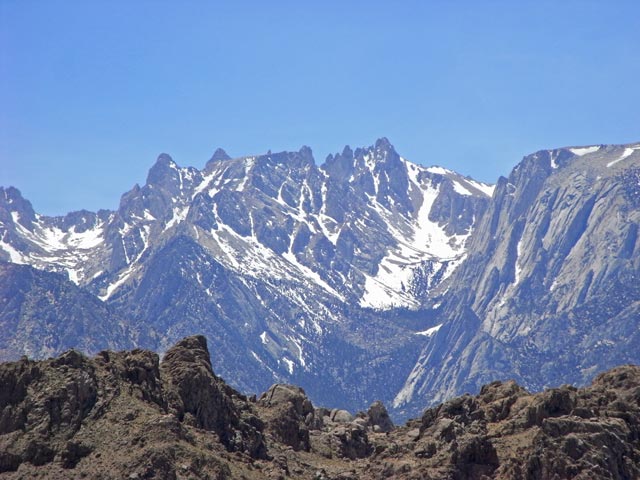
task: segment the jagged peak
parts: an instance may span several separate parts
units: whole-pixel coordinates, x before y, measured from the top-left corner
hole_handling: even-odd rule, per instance
[[[146,182],[148,185],[155,184],[161,184],[166,183],[166,179],[170,176],[172,177],[180,171],[178,166],[169,154],[161,153],[154,164],[149,171]]]
[[[165,165],[176,165],[175,161],[172,158],[169,154],[165,153],[162,153],[157,157],[156,164]]]
[[[381,137],[375,141],[374,145],[356,148],[354,152],[349,145],[346,145],[341,153],[330,155],[326,158],[325,162],[321,168],[331,175],[337,178],[348,178],[354,172],[363,168],[371,170],[375,168],[379,164],[389,164],[389,166],[399,166],[401,161],[399,156],[390,142],[386,137]]]
[[[0,194],[3,200],[10,204],[18,200],[25,200],[20,190],[13,186],[5,187],[0,186]]]
[[[313,157],[312,149],[308,146],[307,145],[303,145],[300,149],[298,153],[306,157]]]
[[[207,163],[208,164],[212,162],[230,160],[231,158],[224,149],[221,148],[217,148],[210,159]]]
[[[380,149],[389,150],[389,149],[393,150],[394,148],[392,144],[390,142],[387,137],[382,137],[377,139],[374,146],[376,149]]]
[[[373,146],[357,148],[354,153],[354,157],[358,158],[359,157],[372,154],[371,160],[375,162],[384,161],[390,158],[400,158],[390,141],[385,137],[381,137],[375,141]]]
[[[353,156],[353,151],[349,145],[345,145],[342,152],[342,156],[350,158],[354,157]]]
[[[35,212],[30,201],[24,198],[20,190],[12,186],[7,187],[0,187],[0,210],[6,207],[7,215],[9,211],[19,213],[20,223],[26,226],[30,222],[35,220]]]

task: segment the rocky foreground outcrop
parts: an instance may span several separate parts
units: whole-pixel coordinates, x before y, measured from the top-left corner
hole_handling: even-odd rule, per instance
[[[531,395],[513,382],[495,382],[485,386],[478,396],[463,395],[424,412],[423,416],[400,427],[394,426],[383,405],[376,401],[366,413],[314,407],[300,387],[276,384],[258,398],[247,397],[232,389],[213,373],[204,336],[187,337],[168,351],[162,361],[150,351],[102,352],[90,360],[73,350],[48,361],[23,360],[0,365],[0,478],[250,479],[271,478],[332,479],[391,478],[414,479],[595,479],[640,479],[640,366],[618,367],[597,377],[591,386],[582,389],[566,386]]]

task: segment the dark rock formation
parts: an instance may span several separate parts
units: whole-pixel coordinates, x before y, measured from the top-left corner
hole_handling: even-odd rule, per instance
[[[394,426],[385,406],[382,402],[376,401],[371,405],[367,411],[368,423],[373,429],[374,431],[386,433],[392,430]]]
[[[0,363],[0,478],[48,478],[269,479],[293,478],[310,479],[498,479],[554,480],[561,478],[622,480],[640,477],[640,366],[621,366],[598,376],[589,387],[578,389],[567,385],[532,395],[511,381],[486,384],[478,396],[463,395],[425,411],[421,418],[393,428],[383,405],[376,401],[367,412],[352,415],[339,409],[314,408],[303,389],[291,385],[275,384],[256,401],[233,390],[213,373],[204,336],[187,337],[169,350],[160,365],[157,354],[143,350],[117,352],[103,351],[91,360],[72,350],[52,360]]]
[[[637,442],[640,417],[640,367],[626,366],[614,369],[597,377],[591,386],[583,389],[566,386],[531,395],[513,382],[495,382],[484,386],[478,396],[464,395],[425,411],[420,421],[410,421],[406,428],[415,427],[407,433],[397,428],[391,437],[398,442],[392,449],[386,448],[370,462],[371,477],[393,475],[398,478],[505,479],[552,479],[561,478],[618,479],[637,478],[640,474],[640,449]],[[420,461],[407,462],[412,456]]]
[[[266,458],[266,448],[262,434],[263,425],[247,400],[216,377],[211,370],[206,342],[203,337],[192,337],[183,340],[170,351],[160,367],[157,354],[142,350],[126,352],[102,351],[92,360],[72,350],[55,359],[36,362],[27,359],[0,365],[0,472],[17,472],[20,476],[39,466],[52,478],[67,478],[66,470],[82,467],[85,476],[101,475],[105,478],[125,478],[131,473],[143,478],[173,478],[182,454],[192,462],[185,470],[195,469],[200,474],[225,471],[217,459],[221,451],[242,451],[252,458]],[[211,440],[220,446],[209,465],[202,464],[209,453],[199,459],[199,451],[205,446],[194,443],[200,434],[193,427],[211,431],[214,436]]]
[[[209,352],[205,336],[192,336],[184,339],[168,350],[160,366],[164,390],[169,412],[175,415],[179,421],[191,423],[200,428],[216,432],[224,445],[231,450],[245,451],[256,457],[265,457],[266,451],[261,432],[263,427],[261,421],[251,413],[246,404],[246,397],[241,395],[215,376],[211,367]]]
[[[290,385],[275,384],[260,397],[259,404],[267,408],[268,416],[267,426],[269,430],[279,442],[292,447],[295,450],[310,451],[309,426],[314,423],[314,408],[302,388]]]

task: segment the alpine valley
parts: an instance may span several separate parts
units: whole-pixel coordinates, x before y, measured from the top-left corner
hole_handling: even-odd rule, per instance
[[[384,137],[372,146],[330,155],[322,166],[316,166],[310,149],[235,158],[218,149],[202,170],[178,166],[169,155],[160,154],[145,183],[122,195],[118,211],[74,212],[62,217],[40,216],[15,187],[0,188],[0,360],[52,357],[72,347],[88,353],[140,347],[164,353],[181,338],[198,333],[207,337],[213,370],[241,392],[262,392],[275,382],[301,385],[315,404],[358,410],[379,399],[386,403],[396,420],[418,414],[427,406],[466,392],[476,393],[488,381],[512,379],[533,392],[564,383],[586,384],[602,371],[620,364],[640,362],[640,258],[637,239],[640,220],[640,144],[574,147],[540,151],[524,158],[507,177],[490,186],[441,167],[424,167],[402,158]]]

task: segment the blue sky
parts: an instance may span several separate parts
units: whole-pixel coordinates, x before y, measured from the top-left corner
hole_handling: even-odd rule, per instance
[[[387,136],[402,156],[419,163],[441,165],[490,183],[509,172],[522,156],[538,149],[574,145],[640,141],[640,1],[456,1],[378,1],[272,2],[0,0],[0,184],[17,186],[42,214],[60,214],[79,209],[116,208],[121,194],[142,182],[160,151],[170,153],[179,165],[202,167],[217,146],[224,147],[231,156],[312,147],[317,163],[346,144],[354,147],[372,144],[378,137]]]

